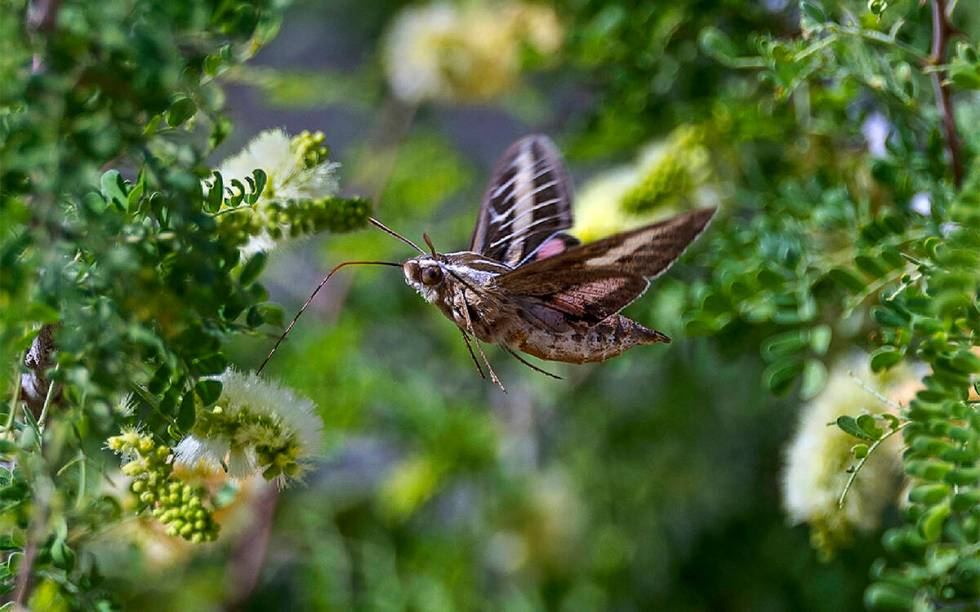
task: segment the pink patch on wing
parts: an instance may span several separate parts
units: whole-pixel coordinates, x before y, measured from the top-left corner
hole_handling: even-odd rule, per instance
[[[545,241],[536,251],[534,256],[535,260],[540,260],[560,254],[565,251],[566,247],[565,241],[560,237],[556,237]]]

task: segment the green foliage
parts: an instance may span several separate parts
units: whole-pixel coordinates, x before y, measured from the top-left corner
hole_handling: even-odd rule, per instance
[[[206,493],[187,484],[170,470],[171,446],[195,425],[197,408],[215,403],[221,384],[201,378],[222,373],[229,363],[222,349],[230,336],[255,333],[267,324],[281,325],[281,315],[258,280],[266,258],[262,252],[243,259],[240,247],[260,232],[298,236],[326,230],[348,231],[364,225],[370,206],[365,200],[334,197],[270,203],[273,215],[257,214],[270,180],[263,168],[254,168],[249,177],[227,179],[203,162],[228,133],[229,121],[221,114],[223,96],[215,77],[255,52],[277,30],[280,7],[272,3],[143,1],[132,3],[68,2],[5,6],[4,24],[27,24],[4,36],[9,41],[0,76],[5,84],[0,123],[2,181],[0,187],[2,273],[0,359],[6,369],[0,387],[10,399],[4,411],[2,489],[7,550],[1,588],[21,601],[38,581],[78,606],[93,605],[97,573],[90,562],[75,563],[75,548],[108,513],[100,482],[117,470],[99,447],[124,425],[141,428],[110,439],[109,446],[127,457],[123,470],[141,509],[153,513],[173,534],[198,543],[216,538]],[[327,163],[328,151],[321,135],[298,136],[307,169]],[[34,336],[41,360],[25,370],[23,357]],[[25,395],[32,384],[48,391],[39,398]]]
[[[874,350],[869,363],[875,373],[908,361],[924,362],[931,367],[922,390],[886,432],[870,415],[838,418],[837,426],[862,442],[852,449],[859,467],[882,439],[900,430],[908,448],[903,461],[911,485],[904,525],[888,531],[883,539],[891,561],[877,564],[864,602],[872,608],[918,608],[975,603],[978,596],[977,546],[980,541],[976,470],[980,454],[976,401],[966,401],[978,371],[980,268],[978,249],[980,179],[974,151],[961,152],[975,169],[960,186],[949,179],[962,171],[949,165],[963,162],[946,151],[926,73],[910,67],[921,60],[932,32],[924,8],[909,4],[874,8],[863,19],[837,21],[816,2],[802,2],[801,11],[802,39],[761,38],[755,58],[737,53],[733,42],[716,30],[705,31],[701,42],[708,52],[732,66],[756,69],[778,99],[793,99],[797,124],[783,158],[767,168],[765,180],[773,191],[747,206],[752,216],[733,215],[725,223],[717,255],[706,260],[713,280],[693,292],[699,307],[689,319],[688,330],[726,338],[768,335],[761,343],[763,357],[771,362],[765,380],[771,390],[786,393],[801,376],[803,397],[814,394],[804,374],[807,364],[834,354],[856,340]],[[884,151],[862,161],[846,143],[854,136],[841,129],[859,96],[870,96],[888,117],[890,136]],[[960,45],[949,69],[953,85],[969,87],[970,59],[970,49]],[[794,177],[812,162],[813,151],[820,151],[820,164],[810,178]],[[930,211],[915,210],[910,202],[916,193],[928,194]],[[816,348],[809,340],[817,328],[825,335]]]
[[[497,108],[417,108],[412,128],[399,105],[383,105],[382,34],[403,3],[341,1],[297,6],[280,54],[257,66],[242,66],[280,29],[280,2],[62,2],[48,15],[22,0],[4,6],[0,34],[8,44],[0,61],[0,365],[0,427],[0,590],[38,609],[133,607],[513,609],[851,609],[861,600],[873,609],[969,608],[980,596],[980,419],[978,415],[980,222],[978,14],[967,2],[952,5],[950,20],[964,35],[943,40],[946,56],[930,58],[935,29],[928,2],[805,1],[782,9],[777,2],[564,0],[558,6],[566,40],[561,56],[521,94],[536,101],[535,130],[555,131],[578,177],[581,159],[596,166],[634,157],[643,143],[661,142],[665,155],[618,204],[633,214],[689,206],[700,188],[719,200],[721,211],[703,238],[630,312],[676,337],[672,348],[639,349],[597,368],[560,368],[561,382],[496,363],[512,393],[503,397],[477,379],[457,331],[405,289],[397,273],[361,271],[351,286],[337,281],[317,324],[313,308],[268,369],[321,403],[331,447],[306,488],[280,494],[267,551],[252,530],[237,533],[220,522],[239,505],[250,518],[274,499],[253,484],[207,483],[172,463],[178,441],[190,434],[239,440],[279,424],[256,412],[224,413],[222,375],[232,363],[257,363],[284,322],[265,285],[300,304],[308,291],[296,257],[269,255],[269,243],[365,227],[371,203],[360,197],[297,195],[272,159],[256,157],[236,169],[214,166],[212,152],[232,133],[221,83],[235,83],[234,103],[258,89],[289,124],[326,107],[342,117],[348,177],[362,190],[379,192],[384,222],[413,236],[424,227],[446,251],[465,246],[497,136],[510,138],[514,98]],[[830,367],[862,348],[876,374],[924,363],[929,370],[913,401],[889,411],[842,414],[825,429],[845,433],[842,502],[868,474],[861,466],[901,437],[907,494],[880,535],[848,534],[853,548],[819,564],[803,531],[786,528],[774,481],[799,402],[821,397]],[[329,241],[329,259],[403,258],[406,248],[381,232]],[[304,132],[288,141],[288,160],[299,173],[333,169],[323,134]],[[286,442],[261,449],[269,478],[297,473],[296,448]],[[177,558],[155,565],[144,538],[155,537]],[[264,562],[256,583],[222,577]],[[950,105],[938,108],[933,79],[948,87]],[[282,69],[305,45],[310,64]],[[140,511],[154,518],[129,531],[121,528]],[[121,470],[135,478],[125,487],[110,486]],[[362,123],[379,114],[374,132]]]

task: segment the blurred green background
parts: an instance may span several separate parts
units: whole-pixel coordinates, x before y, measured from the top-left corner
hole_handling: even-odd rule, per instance
[[[497,349],[488,353],[509,391],[506,395],[477,376],[455,327],[405,285],[398,270],[353,269],[329,284],[266,372],[317,401],[329,436],[324,459],[304,483],[277,494],[254,484],[241,525],[210,550],[187,555],[133,556],[102,569],[128,609],[201,609],[230,601],[244,609],[773,610],[841,610],[858,608],[870,561],[880,553],[876,537],[861,539],[829,564],[820,563],[808,543],[807,527],[790,527],[780,507],[778,480],[784,446],[796,419],[796,403],[774,400],[759,382],[762,366],[753,350],[685,336],[680,283],[696,275],[697,247],[626,313],[673,336],[673,345],[639,348],[603,365],[550,366],[565,379],[554,381],[528,370]],[[376,216],[414,240],[427,230],[442,251],[465,248],[493,161],[512,140],[530,132],[548,132],[564,148],[576,184],[633,156],[642,143],[664,137],[682,122],[708,119],[714,105],[740,95],[730,71],[698,50],[697,36],[705,24],[722,24],[736,34],[793,29],[797,10],[781,2],[571,3],[557,11],[580,21],[563,24],[577,32],[563,64],[538,70],[501,98],[477,103],[423,105],[413,113],[386,100],[378,54],[398,2],[300,2],[287,10],[280,34],[227,87],[227,107],[237,127],[214,160],[233,153],[261,129],[322,130],[342,167],[342,185],[351,193],[383,189]],[[369,229],[353,235],[304,241],[277,249],[262,280],[289,313],[299,306],[328,267],[343,259],[409,257],[405,246]],[[272,337],[258,337],[235,347],[236,362],[256,368]],[[388,177],[376,156],[396,146],[397,159]],[[272,518],[256,509],[275,502]],[[399,125],[392,138],[385,122]]]
[[[904,27],[900,45],[828,28],[825,48],[806,51],[815,3],[780,0],[561,0],[515,18],[527,31],[513,50],[489,37],[505,5],[490,5],[459,44],[479,46],[488,65],[475,81],[454,81],[449,94],[399,98],[389,85],[393,69],[412,82],[411,56],[398,54],[393,25],[416,4],[386,0],[302,0],[287,7],[278,35],[249,62],[220,76],[233,131],[208,161],[215,168],[266,129],[322,131],[340,168],[341,192],[375,199],[375,216],[417,242],[425,230],[443,252],[466,248],[492,164],[513,140],[537,131],[555,138],[583,195],[575,231],[590,238],[696,206],[719,205],[717,225],[624,313],[673,337],[670,346],[640,347],[606,363],[581,366],[543,364],[563,381],[531,372],[498,348],[486,350],[508,393],[479,378],[456,328],[390,269],[348,268],[327,285],[264,373],[315,400],[327,435],[321,458],[304,480],[281,491],[259,478],[215,485],[222,535],[216,543],[196,546],[165,536],[153,520],[128,518],[90,544],[105,591],[125,609],[148,610],[845,610],[860,609],[873,561],[883,555],[880,532],[856,535],[829,560],[813,550],[808,526],[791,526],[781,503],[780,474],[801,406],[822,388],[830,362],[870,342],[866,292],[847,309],[816,310],[816,300],[835,293],[822,280],[833,261],[883,209],[926,224],[908,204],[917,192],[943,193],[942,140],[935,135],[927,76],[909,68],[901,46],[928,48],[928,7],[914,0],[833,2],[833,21],[881,32]],[[261,282],[290,317],[331,266],[345,259],[403,260],[413,254],[400,242],[368,229],[288,242],[272,251]],[[797,346],[785,377],[759,353],[763,340],[781,332],[835,331],[820,350]],[[241,369],[257,368],[280,330],[236,336],[228,354]],[[975,94],[959,110],[967,150],[980,145]],[[738,285],[762,269],[776,270],[777,288]],[[957,24],[968,32],[980,32],[979,12],[961,5]],[[883,518],[882,529],[901,522],[894,507]],[[474,89],[500,82],[490,96]]]

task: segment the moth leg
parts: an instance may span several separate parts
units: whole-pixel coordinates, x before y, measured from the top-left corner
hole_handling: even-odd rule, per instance
[[[550,377],[559,380],[563,380],[562,377],[547,371],[534,365],[523,358],[516,352],[506,345],[501,345],[506,351],[523,364],[533,370]]]
[[[485,364],[492,380],[505,394],[507,390],[495,373],[487,358],[475,333],[469,311],[469,306],[465,296],[465,289],[459,293],[463,303],[463,315],[466,322],[469,333],[473,335],[477,349]]]
[[[464,342],[481,378],[486,379],[486,375],[485,375],[481,366],[477,359],[472,347],[469,337],[466,331],[462,329],[460,329]]]

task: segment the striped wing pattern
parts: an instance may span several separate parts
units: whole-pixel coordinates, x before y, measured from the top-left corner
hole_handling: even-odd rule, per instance
[[[578,319],[594,324],[619,311],[642,294],[649,284],[648,280],[663,273],[703,231],[716,211],[711,208],[681,214],[659,223],[616,235],[596,242],[572,247],[555,256],[533,261],[496,278],[497,285],[509,296],[528,298],[556,309]]]
[[[526,261],[552,255],[554,251],[572,243],[572,238],[560,232],[572,226],[570,184],[560,154],[552,141],[544,135],[532,135],[517,141],[506,151],[498,162],[483,200],[469,250],[513,267],[519,266]],[[541,257],[534,256],[540,250]]]

